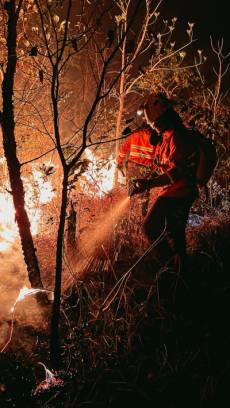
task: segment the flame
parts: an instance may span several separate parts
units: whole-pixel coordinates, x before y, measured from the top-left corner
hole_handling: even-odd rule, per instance
[[[81,186],[88,195],[93,195],[101,197],[113,189],[116,164],[111,154],[106,162],[101,160],[97,160],[89,148],[85,150],[86,155],[90,162],[88,169],[84,174],[85,178],[86,178],[87,182],[81,182]]]
[[[25,285],[24,287],[20,289],[19,294],[15,302],[16,303],[22,300],[26,297],[30,295],[32,295],[36,293],[44,291],[43,289],[31,288],[27,288]]]
[[[52,188],[50,181],[46,180],[44,180],[43,173],[34,169],[33,172],[33,176],[36,182],[38,188],[39,194],[39,203],[41,204],[45,204],[49,202],[54,198],[55,194]]]
[[[59,387],[64,385],[64,381],[51,372],[42,362],[38,362],[38,364],[42,365],[45,371],[45,380],[44,380],[38,385],[33,393],[33,395],[36,395],[52,387],[54,387],[59,386]]]
[[[46,379],[45,379],[49,384],[53,382],[55,378],[54,374],[48,369],[45,367]]]
[[[33,166],[30,178],[23,178],[25,193],[25,198],[26,206],[31,226],[31,231],[32,235],[36,235],[38,232],[40,219],[42,214],[42,210],[39,205],[45,204],[49,202],[54,198],[55,194],[52,188],[51,182],[44,178],[44,174]],[[0,251],[5,251],[9,249],[16,240],[18,236],[18,229],[15,220],[15,211],[12,196],[7,190],[7,185],[5,185],[5,192],[0,192]],[[4,164],[3,158],[0,158],[0,164]]]
[[[28,296],[41,292],[46,292],[46,290],[44,289],[32,288],[28,288],[25,286],[24,286],[20,289],[19,293],[18,297],[17,297],[13,306],[11,309],[11,312],[14,312],[15,307],[18,302],[23,300],[24,299]]]
[[[17,229],[14,218],[14,210],[13,206],[12,197],[7,193],[0,193],[0,251],[4,251],[8,249],[12,244],[15,240],[15,238],[17,235]]]
[[[35,294],[39,292],[47,292],[47,290],[43,289],[32,288],[30,289],[25,286],[21,289],[20,289],[18,297],[17,297],[13,306],[10,311],[11,311],[13,316],[11,322],[11,326],[10,331],[9,338],[5,344],[0,351],[0,353],[4,352],[8,345],[11,341],[13,333],[15,308],[18,302],[21,301],[27,297],[27,296]]]

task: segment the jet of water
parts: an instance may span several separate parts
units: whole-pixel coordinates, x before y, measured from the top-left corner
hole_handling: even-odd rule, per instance
[[[99,216],[89,228],[84,232],[80,238],[79,248],[78,249],[80,256],[74,266],[75,276],[72,276],[64,282],[63,289],[66,290],[72,283],[74,278],[78,278],[83,274],[90,259],[95,256],[98,247],[99,247],[111,236],[111,232],[119,220],[124,214],[130,201],[130,197],[125,193],[116,204],[112,207],[106,212]]]

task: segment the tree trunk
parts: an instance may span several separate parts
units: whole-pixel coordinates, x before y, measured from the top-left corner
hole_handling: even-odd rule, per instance
[[[33,288],[43,288],[38,262],[30,228],[30,222],[25,207],[25,201],[24,192],[20,169],[20,164],[17,155],[17,151],[15,137],[14,106],[13,97],[14,99],[14,93],[13,89],[17,58],[16,53],[16,43],[17,33],[16,29],[17,25],[17,17],[15,11],[15,1],[12,1],[8,13],[8,28],[7,43],[8,59],[3,81],[2,85],[3,111],[1,117],[1,123],[3,135],[3,141],[4,153],[6,158],[10,183],[15,211],[15,219],[17,223],[19,231],[23,253],[25,262],[27,267],[29,280]],[[47,295],[43,293],[39,293],[37,299],[43,304],[48,302]]]
[[[117,159],[119,152],[119,138],[121,135],[121,124],[123,115],[124,107],[124,89],[125,77],[123,73],[122,73],[120,81],[120,91],[119,104],[119,108],[117,117],[116,128],[116,137],[115,135],[116,140],[115,149],[115,156]],[[115,171],[114,182],[114,186],[117,187],[118,185],[118,170],[117,167]]]
[[[65,223],[67,204],[68,180],[68,171],[64,170],[62,185],[62,195],[60,215],[60,219],[57,237],[56,262],[55,284],[54,295],[54,299],[52,315],[51,326],[51,339],[50,337],[51,345],[50,343],[51,360],[54,367],[59,367],[61,364],[60,341],[59,325],[60,321],[61,295],[62,266],[63,260],[62,261],[63,245],[65,227]]]
[[[70,257],[74,256],[74,254],[76,250],[76,212],[75,205],[72,198],[71,197],[69,204],[68,226],[67,229],[67,252]]]
[[[120,77],[119,90],[119,107],[116,124],[116,132],[115,136],[116,140],[115,147],[115,155],[116,159],[117,159],[119,152],[119,139],[121,135],[121,126],[124,108],[125,98],[125,69],[124,71],[125,63],[125,57],[126,41],[126,37],[122,45],[121,54],[121,66],[122,72]],[[114,186],[117,187],[118,185],[118,170],[116,167],[114,178]],[[125,23],[124,30],[126,30],[127,29],[126,20]]]

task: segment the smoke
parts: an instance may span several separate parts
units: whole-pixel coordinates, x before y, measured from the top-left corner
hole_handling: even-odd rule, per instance
[[[26,341],[25,337],[21,338],[21,335],[17,334],[19,327],[27,326],[31,326],[35,329],[41,329],[48,323],[44,321],[42,310],[39,306],[34,295],[30,295],[18,302],[14,309],[14,314],[12,311],[20,291],[24,287],[31,288],[19,241],[13,244],[9,250],[0,252],[1,269],[0,270],[0,348],[4,347],[4,345],[9,339],[13,318],[14,326],[12,340],[19,347],[25,348],[32,347],[31,340]],[[83,232],[80,239],[78,251],[79,256],[74,265],[74,277],[78,278],[82,276],[90,258],[94,257],[99,247],[106,241],[110,239],[115,226],[120,218],[124,215],[129,202],[129,198],[125,192],[116,203],[111,206],[109,210],[99,216],[92,225]],[[64,276],[64,289],[67,289],[73,281],[73,277],[68,275],[66,280]]]
[[[0,319],[10,319],[11,314],[10,310],[14,303],[19,291],[21,287],[27,283],[26,268],[25,268],[23,259],[19,244],[15,243],[8,251],[0,252],[1,269],[0,270],[0,305],[1,303],[0,312]]]
[[[42,327],[44,325],[42,312],[34,296],[29,296],[23,300],[17,303],[14,314],[11,312],[19,293],[23,286],[31,287],[28,278],[28,276],[21,249],[19,242],[16,242],[8,251],[0,252],[0,260],[1,264],[0,273],[0,346],[2,346],[9,336],[12,319],[21,325],[30,325],[36,328]]]

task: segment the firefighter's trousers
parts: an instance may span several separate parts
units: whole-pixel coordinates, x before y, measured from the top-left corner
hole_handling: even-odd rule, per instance
[[[184,267],[186,259],[186,246],[185,229],[190,209],[195,198],[194,197],[178,198],[159,196],[145,218],[144,225],[144,231],[148,239],[151,243],[155,242],[164,231],[164,238],[153,249],[154,256],[160,266],[171,265],[179,272]]]

